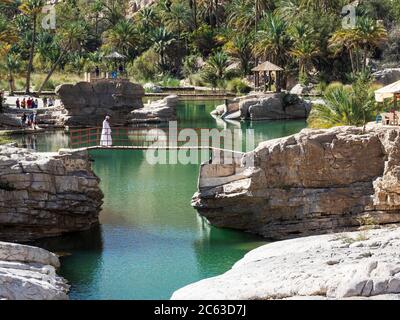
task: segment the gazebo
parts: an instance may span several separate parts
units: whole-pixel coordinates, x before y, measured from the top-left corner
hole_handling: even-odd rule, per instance
[[[389,114],[382,114],[382,122],[385,124],[393,124],[398,125],[399,123],[399,116],[397,110],[398,101],[400,98],[400,81],[396,82],[379,89],[375,91],[375,100],[378,102],[383,102],[387,99],[393,99],[393,101],[394,105],[391,113]]]
[[[276,74],[277,87],[277,91],[279,91],[278,81],[279,77],[278,76],[278,72],[280,72],[284,70],[284,69],[268,61],[267,61],[263,63],[252,69],[252,70],[255,74],[255,88],[258,88],[260,85],[260,75],[262,75],[263,76],[265,85],[264,90],[265,92],[267,89],[267,72],[268,74],[268,88],[270,92],[272,89],[272,83],[271,81],[272,77],[272,72],[275,72]]]

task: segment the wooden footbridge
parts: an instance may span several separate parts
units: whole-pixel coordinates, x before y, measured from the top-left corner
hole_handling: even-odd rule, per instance
[[[86,128],[69,129],[70,140],[68,145],[72,149],[79,149],[94,150],[98,149],[125,150],[184,150],[188,151],[192,150],[217,152],[226,154],[230,154],[235,158],[240,158],[245,154],[237,149],[243,150],[243,145],[241,137],[234,137],[231,130],[222,130],[206,128],[196,128],[192,129],[161,127],[118,127],[112,128],[110,146],[102,145],[101,139],[102,127],[92,127]],[[232,142],[236,139],[236,143]]]

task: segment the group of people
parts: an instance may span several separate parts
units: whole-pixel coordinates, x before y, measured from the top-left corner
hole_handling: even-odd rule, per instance
[[[36,129],[37,123],[37,116],[36,112],[34,112],[27,114],[24,112],[21,116],[21,121],[22,127],[31,127],[32,129]]]
[[[35,99],[28,97],[26,100],[25,96],[21,101],[19,98],[17,98],[16,103],[16,108],[19,109],[34,109],[39,107],[39,102],[37,98]],[[54,100],[50,97],[48,100],[46,96],[42,99],[43,103],[43,107],[45,107],[50,106],[48,107],[54,106]]]

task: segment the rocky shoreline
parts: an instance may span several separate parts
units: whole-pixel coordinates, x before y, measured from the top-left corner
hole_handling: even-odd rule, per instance
[[[60,265],[58,257],[54,254],[43,249],[24,245],[10,243],[0,242],[0,300],[67,300],[69,287],[65,279],[56,275],[56,270]]]
[[[337,234],[308,237],[304,238],[282,241],[266,245],[252,251],[233,266],[231,270],[220,276],[203,280],[180,289],[173,294],[172,299],[177,300],[254,300],[291,299],[298,300],[371,299],[400,300],[400,227],[394,226],[389,228]]]

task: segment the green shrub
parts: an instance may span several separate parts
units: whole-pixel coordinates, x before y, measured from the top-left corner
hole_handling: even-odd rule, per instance
[[[227,89],[238,94],[246,94],[250,92],[251,91],[251,87],[241,79],[239,78],[235,78],[227,82]]]
[[[172,77],[168,76],[164,76],[162,80],[159,83],[160,86],[167,87],[179,87],[180,85],[180,80],[176,78]]]
[[[158,67],[158,55],[152,50],[148,50],[139,57],[135,59],[132,65],[128,66],[128,71],[132,76],[135,80],[142,81],[151,81],[157,78],[159,72]]]

